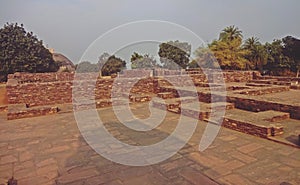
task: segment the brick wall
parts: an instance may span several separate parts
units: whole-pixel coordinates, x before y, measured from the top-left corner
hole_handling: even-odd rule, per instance
[[[15,104],[24,103],[30,106],[45,105],[68,103],[72,103],[72,96],[74,73],[38,73],[34,74],[26,73],[16,73],[8,76],[7,90],[8,100],[9,104]],[[225,72],[222,74],[212,74],[207,76],[203,74],[197,74],[189,76],[185,75],[175,76],[153,77],[149,77],[138,81],[131,90],[131,93],[138,94],[157,93],[160,91],[159,86],[166,84],[171,80],[175,85],[185,86],[193,85],[186,79],[190,79],[195,83],[207,82],[207,79],[212,77],[210,75],[216,75],[220,78],[224,77],[226,82],[237,81],[247,81],[253,78],[253,71],[234,71],[232,72]],[[111,90],[115,79],[109,78],[99,78],[99,73],[80,74],[76,73],[76,79],[78,78],[83,85],[76,89],[76,93],[82,93],[83,96],[88,91],[93,92],[95,96],[95,99],[109,99],[111,96]],[[128,84],[134,83],[135,79],[131,78],[118,78],[118,83],[115,83],[117,92],[121,94],[128,88]],[[91,80],[94,75],[96,81],[92,82]],[[150,71],[144,71],[145,73]]]
[[[75,74],[67,73],[44,73],[36,74],[18,73],[20,74],[10,75],[9,80],[7,84],[7,92],[8,100],[9,104],[19,104],[24,103],[29,106],[48,105],[68,103],[72,102],[73,80],[65,80],[68,79],[73,79]],[[111,96],[111,91],[114,84],[116,92],[122,94],[127,89],[129,84],[133,84],[135,80],[128,78],[124,78],[118,79],[117,83],[113,84],[115,79],[107,78],[99,78],[93,82],[94,81],[89,80],[89,76],[85,76],[85,74],[78,74],[82,76],[75,78],[80,80],[75,82],[82,84],[79,86],[77,85],[76,91],[77,95],[87,96],[87,92],[93,92],[95,96],[95,99],[109,99]],[[154,78],[149,77],[149,78],[138,80],[131,90],[131,93],[154,93],[155,90],[154,85]],[[57,80],[59,79],[64,79],[61,81]]]

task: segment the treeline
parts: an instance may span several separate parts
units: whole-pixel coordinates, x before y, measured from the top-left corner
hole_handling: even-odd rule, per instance
[[[215,40],[206,47],[199,47],[194,53],[196,57],[190,64],[190,67],[196,67],[198,63],[202,66],[215,68],[219,65],[222,69],[239,70],[256,70],[273,75],[286,75],[291,72],[295,72],[298,78],[300,67],[300,40],[290,36],[285,37],[282,39],[275,39],[274,42],[262,44],[257,37],[252,37],[243,41],[242,31],[233,25],[224,29],[220,34],[219,39]]]
[[[234,26],[229,26],[219,34],[219,38],[209,43],[207,47],[200,47],[195,50],[192,57],[191,45],[187,42],[173,41],[164,42],[160,44],[158,53],[159,61],[148,54],[140,54],[136,52],[133,53],[130,60],[132,69],[144,68],[142,69],[153,68],[181,69],[202,67],[211,68],[221,67],[221,69],[232,70],[258,70],[264,73],[274,75],[299,75],[300,65],[300,40],[291,36],[288,36],[281,39],[277,39],[270,43],[261,43],[258,38],[253,37],[243,40],[242,31]],[[60,66],[53,60],[52,54],[44,47],[43,42],[36,37],[32,32],[27,32],[22,25],[15,23],[7,23],[0,30],[0,82],[7,80],[7,74],[18,72],[28,72],[32,73],[41,72],[56,72]],[[126,67],[126,61],[114,55],[103,53],[96,64],[86,61],[76,65],[76,72],[97,72],[101,71],[104,76],[119,72]]]

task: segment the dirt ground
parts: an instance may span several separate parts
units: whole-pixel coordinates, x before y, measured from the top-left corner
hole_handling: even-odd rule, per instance
[[[0,105],[3,105],[8,104],[7,96],[6,91],[6,86],[1,84],[0,85]]]

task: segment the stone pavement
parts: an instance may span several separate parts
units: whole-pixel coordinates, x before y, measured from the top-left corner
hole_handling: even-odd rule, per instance
[[[73,113],[64,113],[55,115],[7,121],[4,114],[0,114],[0,184],[4,184],[14,171],[14,176],[18,181],[18,185],[65,184],[75,185],[120,184],[138,185],[143,184],[176,184],[180,185],[189,184],[281,184],[300,184],[300,149],[227,129],[222,127],[217,137],[211,146],[203,152],[198,151],[199,142],[206,126],[206,122],[199,121],[195,132],[188,144],[172,157],[165,161],[154,165],[141,167],[131,167],[115,163],[100,156],[88,145],[82,137],[76,124]],[[158,142],[168,136],[176,126],[179,115],[168,112],[166,117],[162,124],[154,130],[147,132],[139,132],[131,130],[120,124],[109,107],[98,111],[108,130],[118,139],[129,144],[138,145],[148,145]],[[134,104],[131,108],[137,117],[144,118],[149,114],[148,103]]]

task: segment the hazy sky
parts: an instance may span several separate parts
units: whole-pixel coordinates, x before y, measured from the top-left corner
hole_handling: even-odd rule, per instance
[[[260,38],[262,42],[271,41],[275,38],[281,38],[287,35],[291,35],[300,38],[300,25],[299,23],[300,13],[299,9],[300,5],[300,0],[179,0],[90,0],[0,0],[0,22],[1,28],[7,22],[14,22],[23,23],[28,31],[32,31],[50,47],[70,58],[74,63],[78,63],[83,53],[92,42],[107,31],[115,27],[132,21],[147,20],[161,20],[168,21],[182,25],[193,31],[205,41],[211,41],[217,38],[219,33],[225,27],[231,25],[237,25],[243,32],[244,38],[255,36]]]

